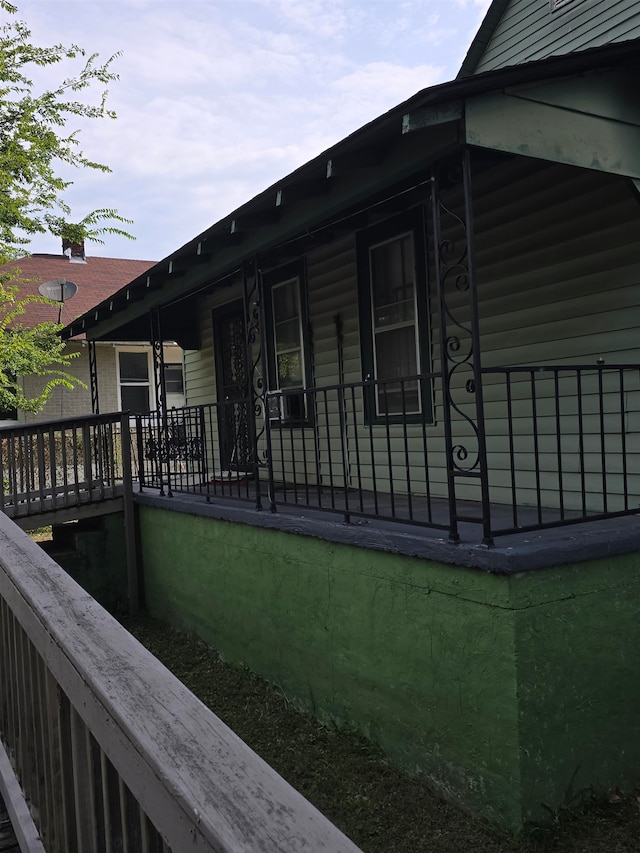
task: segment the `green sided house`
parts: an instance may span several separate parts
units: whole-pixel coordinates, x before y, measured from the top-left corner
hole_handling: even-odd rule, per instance
[[[161,341],[174,340],[185,349],[185,408],[159,410],[137,420],[138,514],[146,603],[150,611],[196,631],[230,659],[243,661],[321,717],[355,724],[408,770],[427,776],[444,795],[510,829],[545,820],[586,792],[628,788],[639,781],[640,499],[640,11],[631,0],[495,0],[455,81],[421,91],[250,200],[66,328],[67,337],[85,333],[90,341],[141,341],[152,327],[159,402],[164,400]]]

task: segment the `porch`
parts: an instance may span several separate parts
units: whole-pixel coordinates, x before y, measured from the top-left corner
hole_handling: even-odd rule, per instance
[[[227,501],[270,511],[321,511],[345,522],[410,526],[412,535],[436,536],[454,543],[491,545],[517,541],[519,535],[637,514],[640,506],[640,459],[636,453],[640,366],[595,364],[490,368],[481,371],[485,397],[492,400],[492,419],[473,418],[475,406],[458,405],[447,436],[434,419],[416,419],[405,411],[409,400],[428,391],[436,399],[442,392],[442,376],[434,373],[383,382],[373,380],[274,393],[135,417],[134,464],[139,492],[157,488],[159,495],[188,494],[219,505]],[[368,414],[378,398],[394,399],[399,403],[376,420]],[[294,410],[302,415],[297,419],[283,415]]]

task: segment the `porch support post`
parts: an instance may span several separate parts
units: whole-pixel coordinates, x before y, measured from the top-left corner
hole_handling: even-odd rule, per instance
[[[255,268],[257,292],[256,314],[257,320],[263,332],[260,336],[259,348],[260,352],[260,374],[259,379],[260,399],[259,404],[263,420],[263,425],[257,436],[257,443],[264,433],[265,448],[263,455],[268,474],[268,490],[269,508],[274,514],[277,510],[275,495],[275,486],[271,438],[270,411],[268,394],[268,368],[266,346],[265,311],[264,305],[265,293],[263,275],[256,258]]]
[[[164,359],[160,308],[154,308],[151,314],[151,320],[153,363],[154,381],[156,406],[159,411],[166,414],[165,372],[164,367]]]
[[[166,405],[164,360],[160,308],[156,308],[151,311],[150,319],[151,323],[151,339],[153,362],[154,386],[155,392],[157,421],[156,426],[158,435],[157,444],[157,462],[160,485],[160,495],[164,497],[163,455],[167,454],[167,496],[172,497],[169,469],[168,451],[169,441]]]
[[[95,414],[99,414],[99,404],[98,381],[96,346],[95,341],[91,340],[88,343],[89,363],[90,385],[92,413]]]
[[[255,260],[249,264],[245,263],[242,268],[243,300],[245,319],[246,341],[246,362],[248,366],[247,413],[246,413],[256,494],[256,509],[262,509],[262,501],[260,479],[260,458],[258,438],[265,431],[258,426],[258,420],[264,417],[264,382],[262,374],[260,306],[258,294],[258,282],[257,265]]]
[[[131,436],[129,418],[127,414],[122,414],[120,427],[122,446],[123,494],[124,524],[128,589],[129,614],[135,617],[139,612],[139,590],[140,586],[139,569],[137,558],[135,520],[135,514],[133,498],[131,444]]]
[[[465,148],[459,161],[446,161],[435,166],[432,175],[432,205],[435,265],[439,299],[440,351],[449,512],[449,537],[452,542],[460,541],[459,522],[482,523],[483,544],[492,544],[482,382],[478,304],[474,262],[474,240],[470,151]],[[467,500],[477,494],[481,508],[481,516],[460,510],[459,487],[468,486]],[[454,201],[442,201],[447,194],[462,201],[453,211]]]

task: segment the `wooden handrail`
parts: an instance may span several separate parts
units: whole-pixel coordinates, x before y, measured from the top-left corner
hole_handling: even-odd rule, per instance
[[[130,833],[131,814],[141,841],[127,836],[127,843],[140,850],[155,850],[158,842],[176,853],[188,850],[222,853],[293,853],[299,851],[358,853],[357,847],[272,769],[86,593],[60,567],[6,517],[0,514],[0,691],[0,732],[39,820],[47,851],[98,851],[100,833]],[[127,815],[117,826],[112,812],[118,801]]]

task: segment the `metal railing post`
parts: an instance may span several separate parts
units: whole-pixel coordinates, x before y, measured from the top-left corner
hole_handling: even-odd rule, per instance
[[[135,514],[133,499],[131,453],[129,423],[129,418],[127,414],[122,414],[120,423],[121,433],[123,477],[123,500],[125,540],[128,586],[129,615],[136,615],[139,611],[139,571],[136,547]]]

